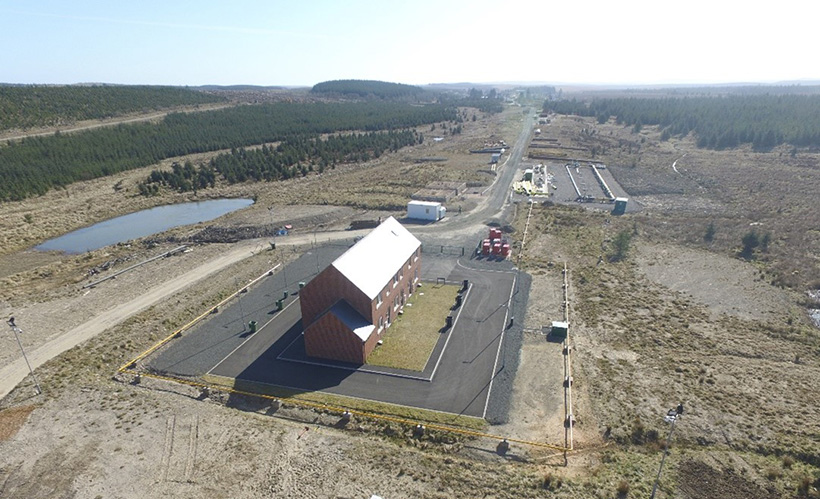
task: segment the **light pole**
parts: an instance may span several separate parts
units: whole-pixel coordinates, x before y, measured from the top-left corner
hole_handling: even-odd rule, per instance
[[[240,310],[241,317],[243,329],[243,333],[245,330],[245,318],[243,309],[241,301],[241,296],[245,288],[240,288],[237,295],[239,308]],[[235,277],[235,282],[238,286],[239,284],[239,279]]]
[[[22,331],[15,323],[15,317],[10,317],[7,323],[13,331],[16,339],[20,348],[24,359],[27,365],[31,375],[35,383],[36,389],[36,394],[38,395],[42,393],[42,390],[36,377],[34,373],[31,365],[27,357],[25,352],[21,341],[19,335]]]
[[[684,412],[683,404],[681,403],[674,409],[670,409],[664,419],[664,421],[670,423],[670,431],[666,440],[666,444],[664,448],[664,453],[659,468],[658,473],[649,499],[654,499],[655,497],[662,471],[664,465],[665,459],[668,454],[669,447],[677,420]]]

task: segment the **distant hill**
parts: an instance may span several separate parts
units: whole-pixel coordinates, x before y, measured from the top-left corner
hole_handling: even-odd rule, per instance
[[[196,87],[191,87],[199,90],[208,91],[250,91],[273,90],[285,90],[293,88],[301,88],[299,87],[273,86],[266,86],[242,84],[238,84],[236,85],[203,85]]]
[[[327,94],[353,96],[363,98],[372,97],[384,99],[398,99],[418,97],[427,91],[417,86],[379,81],[371,80],[334,80],[316,84],[310,91],[314,94]]]

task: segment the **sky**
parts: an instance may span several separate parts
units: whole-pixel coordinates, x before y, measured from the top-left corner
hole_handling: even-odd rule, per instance
[[[0,83],[43,84],[96,83],[177,85],[231,84],[306,86],[333,79],[371,79],[412,84],[523,82],[607,84],[674,84],[762,82],[820,79],[820,69],[813,50],[817,43],[811,2],[788,0],[774,2],[702,1],[671,2],[635,0],[612,1],[436,0],[393,1],[257,0],[189,1],[173,0],[0,0]]]

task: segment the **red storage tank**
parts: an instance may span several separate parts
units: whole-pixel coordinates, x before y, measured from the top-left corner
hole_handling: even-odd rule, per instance
[[[503,243],[501,249],[501,255],[505,258],[507,258],[510,254],[511,248],[509,243]]]
[[[492,254],[495,255],[500,255],[501,251],[502,245],[500,242],[496,242],[498,243],[493,244],[492,249]]]
[[[482,254],[485,255],[489,255],[491,250],[491,244],[489,239],[485,239],[482,244]]]
[[[490,231],[490,239],[500,239],[501,237],[501,230],[497,228],[491,228]]]

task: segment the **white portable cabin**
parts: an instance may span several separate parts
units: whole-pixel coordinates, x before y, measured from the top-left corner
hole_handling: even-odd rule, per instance
[[[417,201],[409,201],[407,209],[407,219],[414,219],[436,221],[443,219],[446,213],[446,208],[439,202]]]

